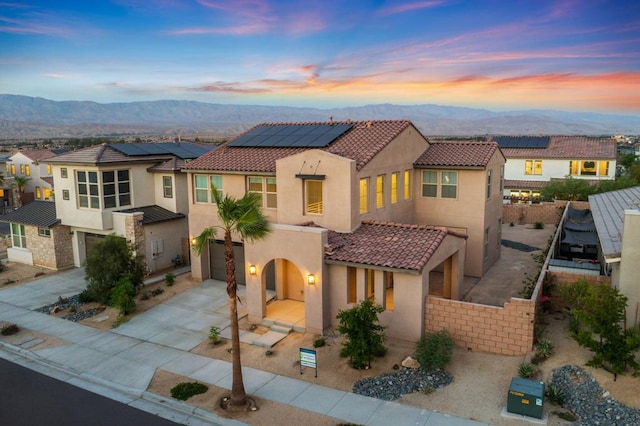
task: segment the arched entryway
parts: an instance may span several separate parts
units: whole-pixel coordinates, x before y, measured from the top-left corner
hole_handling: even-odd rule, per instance
[[[262,282],[268,292],[275,292],[275,298],[270,301],[266,306],[266,314],[264,320],[266,324],[275,324],[279,326],[289,327],[294,330],[299,331],[304,331],[305,317],[305,284],[303,275],[297,266],[292,262],[286,259],[277,258],[270,261],[264,267],[262,275]]]

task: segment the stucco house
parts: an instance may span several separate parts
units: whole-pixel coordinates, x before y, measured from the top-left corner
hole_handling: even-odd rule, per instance
[[[611,277],[611,284],[629,299],[626,313],[627,327],[640,324],[640,281],[638,277],[637,267],[640,262],[640,187],[633,187],[620,190],[597,194],[589,196],[589,203],[599,241],[599,259],[604,268],[603,272]]]
[[[25,150],[19,151],[11,155],[5,164],[5,177],[10,182],[17,176],[26,178],[27,180],[23,196],[28,200],[54,201],[53,184],[53,178],[51,166],[43,161],[47,159],[68,151],[65,149],[39,149],[37,150]],[[15,199],[13,204],[16,204]]]
[[[176,262],[187,262],[189,257],[187,213],[188,208],[186,175],[179,170],[189,161],[209,151],[212,147],[186,142],[171,143],[122,143],[98,145],[48,158],[45,163],[50,165],[56,189],[55,216],[59,223],[67,227],[74,266],[83,265],[93,245],[106,235],[114,233],[125,238],[137,247],[137,253],[145,256],[148,270],[153,271],[170,267]]]
[[[267,315],[267,292],[275,293],[277,299],[292,301],[303,305],[304,319],[293,327],[318,334],[336,323],[336,313],[366,298],[372,298],[385,309],[380,318],[390,336],[413,340],[424,333],[426,296],[430,294],[453,299],[460,299],[459,289],[465,274],[479,276],[499,258],[502,196],[501,172],[505,159],[496,143],[431,143],[408,120],[376,120],[378,121],[261,124],[183,167],[188,177],[189,236],[198,236],[205,228],[219,224],[210,191],[212,183],[222,192],[239,198],[248,191],[260,194],[273,230],[264,240],[248,243],[234,237],[238,282],[246,285],[247,310],[250,322],[261,322]],[[210,278],[225,279],[222,241],[215,241],[199,256],[192,256],[192,277],[203,279]]]
[[[547,183],[554,179],[563,179],[569,176],[573,178],[588,180],[595,183],[601,180],[614,180],[616,173],[617,143],[615,139],[579,136],[493,136],[486,140],[498,143],[507,160],[505,168],[504,200],[508,203],[522,203],[526,204],[537,203],[541,201],[541,188]]]

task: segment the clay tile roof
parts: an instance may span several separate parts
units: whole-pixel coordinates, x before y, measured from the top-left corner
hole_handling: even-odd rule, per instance
[[[388,222],[364,221],[358,229],[351,233],[340,233],[333,231],[329,231],[328,240],[328,246],[325,253],[325,259],[331,261],[375,266],[384,268],[403,269],[409,271],[420,272],[438,248],[448,233],[446,228],[421,225],[413,225]]]
[[[598,138],[582,136],[552,136],[547,148],[503,148],[502,151],[506,158],[565,159],[607,159],[612,160],[616,159],[617,151],[617,144],[615,140],[611,138]]]
[[[326,147],[317,148],[355,161],[357,170],[361,169],[398,135],[413,124],[407,120],[374,120],[349,122],[354,126]],[[186,165],[185,169],[194,170],[257,172],[275,173],[275,161],[313,148],[268,147],[228,147],[233,140],[215,150],[211,151]],[[330,122],[310,122],[306,123],[266,123],[260,124],[249,130],[245,134],[260,126],[291,124],[304,125],[333,124]]]
[[[419,167],[486,167],[494,153],[500,150],[497,143],[493,142],[461,141],[445,141],[441,142],[433,142],[418,159],[414,162],[414,166]]]
[[[504,188],[533,189],[538,189],[543,187],[549,181],[540,181],[518,180],[514,180],[504,179]]]

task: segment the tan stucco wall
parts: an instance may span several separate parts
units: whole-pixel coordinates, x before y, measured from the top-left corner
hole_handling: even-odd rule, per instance
[[[186,174],[181,173],[163,172],[161,173],[153,173],[153,181],[154,195],[155,199],[154,204],[171,211],[186,214],[188,213],[188,192],[187,178]],[[169,198],[164,197],[163,176],[169,176],[172,178],[173,190],[173,196]]]
[[[321,333],[329,324],[329,309],[325,309],[329,302],[329,281],[324,262],[324,247],[327,241],[327,231],[319,228],[284,225],[275,224],[270,234],[263,240],[252,242],[245,242],[245,260],[247,303],[247,311],[250,322],[261,322],[266,313],[265,287],[263,283],[264,277],[264,266],[273,259],[285,259],[295,265],[305,281],[304,286],[305,320],[307,332],[314,333]],[[309,285],[306,281],[306,277],[310,274],[314,274],[316,281],[316,285]],[[253,276],[249,274],[249,265],[257,265],[257,274]]]
[[[188,237],[188,223],[186,218],[153,224],[144,226],[145,238],[144,237],[145,245],[146,261],[148,266],[152,272],[172,267],[173,266],[172,259],[183,254],[182,239]],[[153,251],[154,241],[160,241],[164,250],[161,254]]]
[[[627,313],[627,327],[640,324],[640,288],[637,269],[640,262],[640,211],[636,210],[625,210],[622,244],[622,252],[620,266],[620,273],[618,285],[620,292],[628,298]]]

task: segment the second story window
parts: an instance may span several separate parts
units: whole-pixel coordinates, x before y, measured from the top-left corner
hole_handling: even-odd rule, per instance
[[[369,211],[368,193],[369,189],[369,178],[364,178],[360,179],[359,192],[359,211],[361,214],[366,213]]]
[[[41,189],[39,186],[36,186],[35,189],[35,198],[38,199],[42,198],[42,194]]]
[[[442,171],[441,192],[442,198],[457,198],[457,181],[458,173],[455,171]]]
[[[104,208],[111,208],[131,205],[130,180],[128,170],[118,170],[116,171],[106,171],[102,172],[102,183]]]
[[[492,186],[492,170],[488,170],[487,173],[487,199],[491,198]]]
[[[422,173],[422,197],[437,197],[437,191],[438,175],[437,171],[423,170]]]
[[[77,177],[78,205],[82,208],[100,209],[100,205],[98,179],[98,175],[96,171],[76,171]]]
[[[46,167],[46,173],[47,175],[51,175],[52,173],[52,168],[50,164],[47,164]]]
[[[163,194],[164,198],[173,198],[173,192],[172,177],[170,176],[164,176],[162,177],[163,183]]]
[[[11,175],[14,176],[16,175],[16,166],[17,165],[13,164],[11,166]]]
[[[398,173],[394,171],[391,175],[391,203],[394,204],[398,202]]]
[[[383,208],[384,206],[384,186],[385,176],[383,175],[378,175],[376,181],[376,207],[379,208]]]
[[[575,176],[608,176],[609,168],[609,161],[600,161],[590,160],[582,161],[578,160],[574,160],[570,162],[570,175]]]
[[[212,186],[215,186],[219,195],[222,196],[222,176],[216,175],[200,175],[196,174],[194,177],[194,201],[200,203],[208,203],[206,202],[214,203],[215,201],[211,193]]]
[[[404,199],[407,200],[411,198],[411,171],[407,169],[404,173]]]
[[[504,166],[500,166],[500,183],[499,188],[501,195],[504,189]]]
[[[542,160],[525,160],[525,175],[541,175],[542,173]]]
[[[258,194],[261,198],[263,206],[269,208],[277,208],[277,187],[276,178],[272,177],[248,177],[247,182],[248,192]]]
[[[24,164],[20,164],[20,174],[24,175],[25,173],[25,166]]]
[[[30,167],[29,165],[25,165],[25,170],[24,172],[26,176],[30,176]]]
[[[62,178],[67,178],[68,176],[68,172],[67,168],[62,168],[60,169],[61,175]]]
[[[320,180],[305,180],[304,186],[305,192],[305,214],[323,214],[323,196],[322,192],[323,188],[323,182]]]

